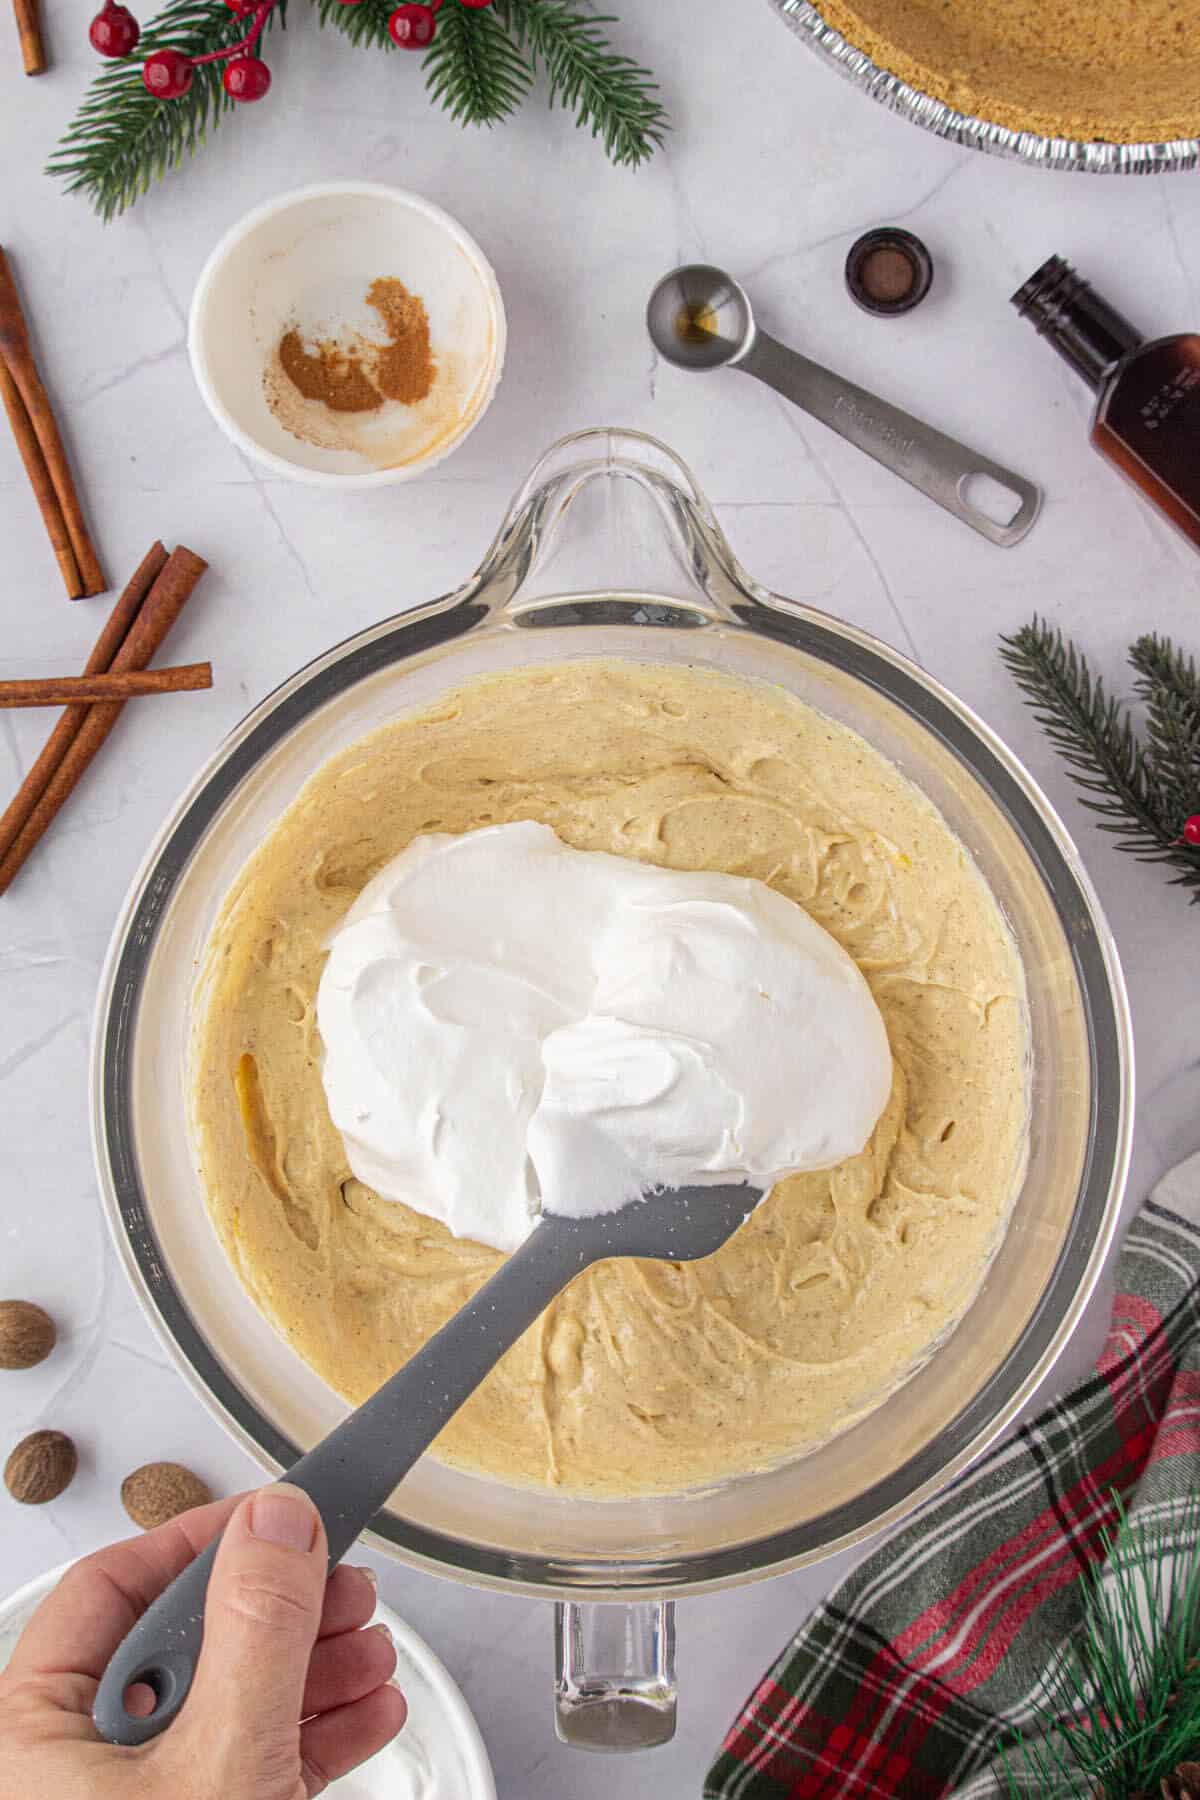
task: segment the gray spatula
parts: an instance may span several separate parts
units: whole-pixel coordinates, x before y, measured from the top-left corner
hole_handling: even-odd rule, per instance
[[[762,1196],[747,1186],[685,1188],[652,1194],[609,1215],[577,1220],[546,1214],[527,1240],[452,1319],[362,1406],[288,1470],[284,1478],[309,1493],[325,1522],[331,1568],[337,1564],[433,1439],[515,1341],[574,1276],[593,1263],[615,1257],[647,1257],[682,1262],[704,1258],[724,1246]],[[190,1689],[201,1647],[206,1590],[217,1547],[215,1540],[149,1608],[115,1652],[99,1685],[92,1714],[96,1729],[109,1742],[132,1747],[153,1739],[178,1716]],[[146,1683],[156,1695],[156,1710],[147,1717],[132,1717],[123,1698],[133,1683]]]

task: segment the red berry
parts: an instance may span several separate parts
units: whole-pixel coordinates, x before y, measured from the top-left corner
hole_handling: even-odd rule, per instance
[[[125,7],[108,0],[102,10],[93,20],[89,28],[89,39],[94,49],[104,56],[119,57],[127,55],[136,47],[140,34],[140,28],[133,14]]]
[[[460,0],[461,4],[469,9],[480,9],[492,4],[492,0]]]
[[[251,102],[259,100],[265,96],[271,84],[271,74],[265,62],[255,55],[244,54],[228,61],[223,74],[223,86],[232,99],[241,102]]]
[[[1200,813],[1189,816],[1184,825],[1182,836],[1185,843],[1194,847],[1200,847]]]
[[[393,11],[388,20],[388,33],[398,47],[411,51],[423,49],[431,42],[435,34],[436,24],[433,8],[425,4],[410,3],[400,5]]]
[[[166,99],[179,98],[186,94],[192,83],[194,70],[192,60],[180,51],[170,48],[153,52],[145,61],[142,72],[145,88],[156,97]]]

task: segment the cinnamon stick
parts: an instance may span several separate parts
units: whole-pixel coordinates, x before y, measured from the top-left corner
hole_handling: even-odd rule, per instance
[[[68,706],[0,821],[0,865],[6,857],[89,714],[87,705]],[[108,671],[145,599],[169,559],[162,543],[154,542],[115,605],[85,667],[86,676]]]
[[[86,525],[51,403],[36,366],[17,290],[4,251],[0,246],[0,357],[23,403],[28,422],[39,447],[56,494],[67,534],[82,578],[84,595],[101,594],[107,585]],[[19,446],[22,441],[19,428],[14,424]],[[54,537],[49,519],[46,526]]]
[[[25,75],[34,76],[46,71],[47,61],[41,31],[39,0],[14,0],[14,7],[21,45]]]
[[[203,690],[212,687],[212,665],[208,661],[153,670],[114,672],[93,675],[0,680],[0,708],[26,708],[59,706],[74,702],[123,701],[135,697]]]
[[[87,706],[85,720],[26,822],[0,864],[0,894],[5,892],[72,792],[111,731],[121,713],[123,702],[102,702]],[[116,673],[145,668],[158,650],[207,567],[206,561],[181,545],[171,554],[138,612],[111,666]]]
[[[2,357],[0,357],[0,402],[4,407],[62,574],[68,597],[76,600],[84,595],[83,583],[55,489],[23,401]]]

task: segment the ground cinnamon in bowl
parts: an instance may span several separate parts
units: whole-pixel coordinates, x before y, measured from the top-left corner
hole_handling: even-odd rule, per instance
[[[386,277],[374,280],[367,293],[367,301],[379,314],[389,334],[389,344],[377,354],[374,367],[374,379],[381,393],[389,399],[406,404],[412,404],[426,398],[434,381],[435,365],[431,350],[429,321],[423,301],[410,293],[398,279]]]
[[[200,393],[219,427],[240,450],[284,478],[348,490],[409,480],[445,458],[472,430],[493,400],[502,372],[507,339],[503,303],[494,272],[479,246],[448,214],[419,196],[370,182],[319,183],[255,209],[217,245],[200,276],[189,316],[189,352]]]
[[[278,347],[279,364],[287,378],[304,398],[321,402],[338,413],[358,413],[378,410],[382,403],[382,395],[367,375],[357,352],[347,351],[335,342],[326,340],[317,344],[314,351],[307,351],[298,328],[284,332]]]
[[[373,341],[356,332],[318,340],[309,348],[299,326],[291,326],[282,334],[277,349],[277,363],[286,381],[305,400],[318,402],[334,413],[360,414],[379,411],[387,400],[412,406],[428,398],[438,370],[431,346],[429,318],[423,301],[395,277],[379,277],[372,281],[364,298],[379,316],[388,336],[384,342]],[[299,436],[309,436],[298,424],[279,382],[267,386],[268,399],[280,420]]]

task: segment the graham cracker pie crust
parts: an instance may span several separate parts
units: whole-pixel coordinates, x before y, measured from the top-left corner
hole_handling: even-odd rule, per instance
[[[852,0],[818,0],[824,20],[881,67],[958,110],[1012,129],[1071,139],[1129,143],[1172,140],[1200,134],[1200,0]]]

